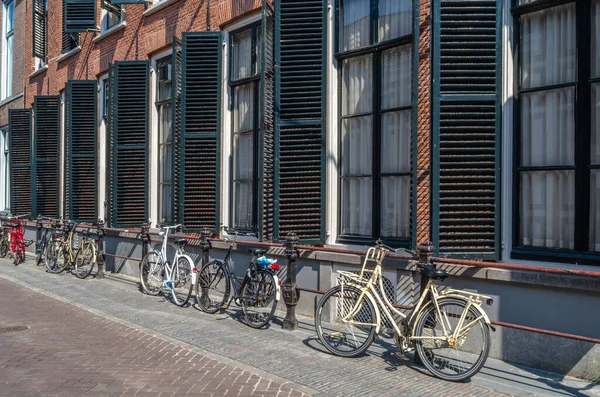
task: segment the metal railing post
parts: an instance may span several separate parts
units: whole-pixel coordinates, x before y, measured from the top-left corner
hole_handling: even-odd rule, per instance
[[[141,227],[140,237],[141,239],[142,249],[142,253],[141,257],[142,259],[139,263],[139,271],[141,275],[142,268],[141,270],[142,262],[148,252],[148,246],[150,242],[150,238],[149,231],[150,227],[148,222],[144,222]],[[142,291],[142,287],[141,284],[139,285],[140,291]]]
[[[208,239],[211,235],[210,230],[206,227],[204,227],[202,232],[201,235],[201,239],[200,246],[202,249],[203,254],[202,257],[202,266],[203,266],[209,262],[211,245]]]
[[[103,239],[104,237],[104,222],[102,219],[98,219],[97,226],[98,241],[97,244],[99,252],[98,252],[96,257],[98,269],[97,278],[100,279],[105,279],[105,274],[104,270],[105,266],[104,243]]]
[[[39,257],[41,254],[41,248],[40,246],[42,234],[42,227],[43,229],[42,220],[42,216],[38,215],[36,219],[36,229],[37,227],[36,236],[36,255]]]
[[[433,243],[428,241],[420,244],[417,249],[417,253],[419,264],[419,266],[436,266],[432,263],[432,259],[434,251]],[[429,277],[425,274],[421,274],[420,285],[420,297],[424,293],[427,285],[429,281]],[[423,365],[423,361],[419,355],[417,350],[415,350],[414,359],[415,364],[419,365]]]
[[[295,233],[289,233],[286,240],[286,246],[285,254],[288,261],[286,282],[282,286],[282,291],[283,297],[286,307],[286,316],[283,322],[282,329],[293,331],[298,329],[298,321],[296,317],[295,310],[299,298],[300,292],[297,288],[296,283],[296,268],[295,264],[298,257],[298,251],[296,248],[298,238]]]

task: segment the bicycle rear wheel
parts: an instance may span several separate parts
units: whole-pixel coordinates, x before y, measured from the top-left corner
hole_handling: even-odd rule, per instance
[[[84,279],[90,275],[94,267],[96,260],[96,246],[94,241],[88,240],[82,249],[82,251],[78,252],[78,256],[81,255],[81,262],[77,256],[75,259],[75,276],[81,279]]]
[[[202,267],[197,276],[195,291],[196,302],[202,311],[213,314],[220,310],[226,303],[229,297],[230,291],[230,283],[224,268],[224,264],[218,261],[211,261]]]
[[[354,357],[364,353],[373,342],[375,335],[376,316],[374,307],[370,300],[364,297],[359,301],[361,290],[351,286],[341,286],[336,286],[328,291],[321,299],[317,305],[315,317],[315,326],[319,339],[326,349],[336,355],[344,357]]]
[[[149,295],[158,295],[162,289],[164,276],[164,263],[160,255],[154,251],[150,251],[142,260],[140,274],[140,280],[143,292]]]
[[[6,238],[2,238],[0,242],[0,257],[4,258],[8,253],[10,249],[10,244]]]
[[[171,290],[173,302],[177,305],[181,307],[187,304],[191,296],[193,287],[192,278],[193,263],[185,257],[179,257],[174,267],[173,273],[172,288]]]
[[[276,285],[272,273],[264,270],[257,270],[254,276],[247,280],[242,290],[240,301],[244,317],[246,324],[254,328],[261,328],[268,324],[273,316],[277,305],[276,294]]]
[[[444,380],[453,381],[463,381],[470,378],[479,371],[486,361],[490,347],[489,329],[479,312],[472,307],[465,313],[461,328],[456,339],[451,338],[466,308],[465,301],[457,299],[438,299],[439,313],[433,305],[428,306],[416,322],[416,336],[423,339],[416,339],[416,349],[424,365],[434,376]],[[448,336],[444,332],[444,328],[448,331]],[[441,339],[432,339],[438,337]]]
[[[65,270],[65,265],[64,267],[65,259],[65,252],[64,242],[58,243],[51,243],[47,246],[47,250],[46,255],[45,264],[47,271],[54,274],[58,274]]]

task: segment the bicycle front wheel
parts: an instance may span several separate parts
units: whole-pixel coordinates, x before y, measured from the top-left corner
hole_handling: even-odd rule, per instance
[[[64,243],[53,243],[48,244],[45,257],[45,266],[48,272],[55,274],[61,273],[65,268],[64,264],[65,262],[65,250]]]
[[[439,312],[433,304],[427,307],[416,323],[416,349],[424,365],[434,376],[447,381],[463,381],[470,378],[479,371],[486,361],[490,347],[490,340],[489,329],[480,313],[471,306],[466,310],[467,305],[465,301],[457,299],[438,299]],[[453,335],[459,325],[460,326],[455,339]]]
[[[143,292],[149,295],[158,295],[162,289],[164,273],[164,263],[160,255],[154,251],[150,251],[142,260],[140,274],[140,280]]]
[[[230,283],[223,263],[216,261],[211,261],[202,267],[197,276],[195,291],[196,302],[202,311],[211,314],[215,313],[225,306],[230,294]]]
[[[274,278],[270,272],[263,270],[258,270],[252,278],[248,279],[243,288],[242,295],[240,300],[243,313],[246,324],[254,328],[261,328],[267,325],[270,321],[275,311],[277,303],[276,296],[276,286]]]
[[[321,299],[317,305],[315,317],[315,326],[319,339],[326,349],[336,355],[344,357],[353,357],[363,354],[373,342],[375,335],[376,316],[374,307],[370,300],[361,296],[361,290],[351,286],[336,286],[328,291]]]
[[[179,257],[175,265],[173,272],[172,288],[171,290],[173,302],[177,305],[181,307],[187,304],[192,293],[193,286],[192,281],[192,275],[193,263],[185,257]]]
[[[10,249],[10,244],[7,239],[3,238],[2,239],[0,242],[0,257],[4,258],[8,253]]]
[[[88,241],[82,249],[77,255],[81,255],[81,258],[75,257],[75,276],[81,279],[84,279],[90,275],[93,269],[96,262],[96,246],[94,242],[88,240]]]

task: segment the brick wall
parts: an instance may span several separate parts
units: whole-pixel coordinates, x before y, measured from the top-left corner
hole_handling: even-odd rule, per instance
[[[167,0],[170,4],[165,8],[151,15],[145,16],[143,14],[147,7],[143,5],[126,5],[126,28],[94,43],[93,40],[97,33],[81,33],[81,52],[59,62],[55,59],[61,56],[62,36],[62,0],[48,0],[48,38],[48,70],[26,80],[25,106],[32,106],[34,95],[58,94],[64,87],[66,82],[71,79],[95,79],[108,71],[108,65],[118,60],[147,60],[156,52],[170,46],[174,35],[180,37],[184,31],[214,31],[231,22],[261,7],[262,0]],[[26,39],[24,47],[24,54],[31,54],[32,18],[26,18]],[[25,76],[34,71],[34,59],[30,56],[25,56]],[[101,15],[100,0],[98,0],[97,19],[99,25]]]
[[[24,52],[20,50],[24,47],[24,43],[26,36],[25,20],[29,10],[26,1],[15,0],[14,17],[13,56],[13,66],[12,91],[11,95],[14,99],[0,106],[0,126],[8,125],[8,109],[24,108],[23,96],[18,96],[23,92],[24,64]],[[3,21],[3,7],[0,6],[0,21]],[[0,34],[4,33],[3,25],[0,30]],[[0,52],[0,59],[2,59],[2,53]],[[5,49],[1,48],[0,51]]]

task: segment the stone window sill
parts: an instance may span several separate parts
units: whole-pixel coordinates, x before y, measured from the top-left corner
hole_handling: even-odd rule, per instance
[[[163,0],[153,5],[143,12],[143,16],[146,17],[151,15],[175,3],[179,1],[180,0]]]
[[[102,32],[92,40],[95,43],[104,39],[115,33],[124,29],[127,25],[126,21],[123,21]]]
[[[58,62],[61,62],[80,52],[81,50],[81,46],[77,46],[77,47],[62,55],[56,58],[57,63]]]
[[[48,65],[45,65],[36,70],[27,77],[32,78],[33,78],[38,75],[43,73],[44,72],[48,69]]]

